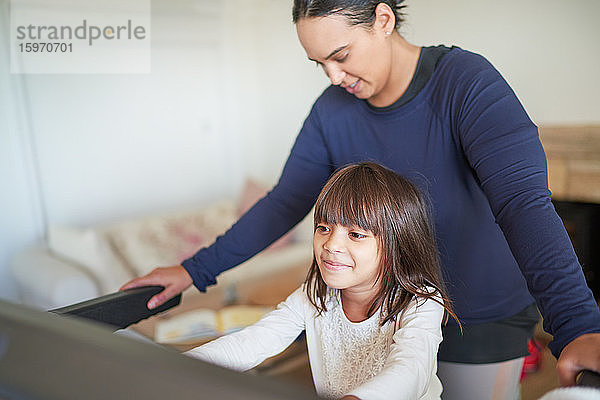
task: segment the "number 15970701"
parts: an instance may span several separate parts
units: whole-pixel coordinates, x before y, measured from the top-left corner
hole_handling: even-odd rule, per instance
[[[19,43],[18,46],[20,52],[24,52],[31,53],[29,52],[39,53],[37,52],[55,53],[62,52],[60,53],[72,52],[72,43],[56,42],[26,42],[24,43]]]

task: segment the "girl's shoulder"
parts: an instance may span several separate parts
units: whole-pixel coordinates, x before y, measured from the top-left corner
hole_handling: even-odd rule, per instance
[[[304,283],[297,288],[286,298],[285,302],[291,302],[302,303],[309,300],[305,290],[306,284]]]
[[[288,307],[302,313],[311,312],[314,308],[308,296],[306,289],[306,283],[304,283],[299,287],[286,298],[286,300],[280,303],[278,307]]]

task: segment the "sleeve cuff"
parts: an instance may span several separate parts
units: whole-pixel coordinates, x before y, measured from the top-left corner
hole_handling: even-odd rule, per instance
[[[202,264],[196,262],[193,257],[183,261],[181,264],[191,277],[194,285],[198,290],[202,292],[206,292],[207,285],[208,286],[216,284],[216,277],[211,274],[204,268]]]

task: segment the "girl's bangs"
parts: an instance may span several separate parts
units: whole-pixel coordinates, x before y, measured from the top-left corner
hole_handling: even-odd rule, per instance
[[[315,208],[315,229],[318,223],[333,224],[338,224],[347,227],[356,227],[373,232],[376,235],[380,235],[383,227],[381,224],[381,214],[376,210],[374,205],[379,204],[367,193],[358,193],[361,191],[352,188],[347,185],[334,185],[318,201]]]

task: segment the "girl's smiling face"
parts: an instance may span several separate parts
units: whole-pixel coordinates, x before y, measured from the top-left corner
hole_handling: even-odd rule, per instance
[[[386,91],[391,71],[391,52],[390,41],[386,39],[386,28],[377,22],[371,29],[358,25],[350,26],[343,16],[333,14],[323,17],[301,18],[296,25],[299,39],[309,59],[321,66],[333,85],[339,85],[358,98],[369,100],[372,104],[377,104],[377,98]]]
[[[328,287],[339,289],[349,289],[353,291],[370,292],[376,293],[378,280],[380,259],[379,242],[372,232],[354,227],[347,227],[337,224],[319,223],[316,228],[313,239],[313,247],[314,255],[322,277]]]

